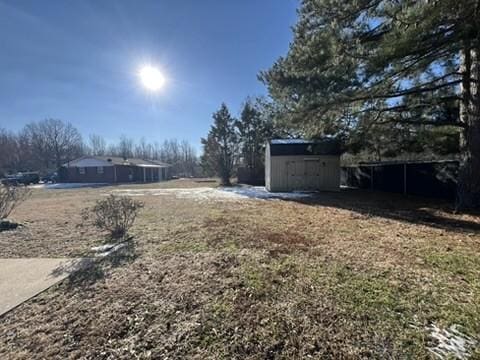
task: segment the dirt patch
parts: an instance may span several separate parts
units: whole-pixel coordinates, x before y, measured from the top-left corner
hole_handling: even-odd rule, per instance
[[[281,231],[265,227],[258,223],[254,224],[248,224],[243,217],[235,215],[231,217],[222,216],[213,218],[207,218],[202,225],[212,236],[209,237],[209,244],[213,245],[221,243],[223,246],[234,241],[236,246],[240,248],[246,247],[250,248],[263,249],[276,253],[287,253],[297,250],[310,250],[314,244],[313,239],[306,237],[303,233],[289,229]],[[238,238],[238,228],[243,228],[244,234]]]

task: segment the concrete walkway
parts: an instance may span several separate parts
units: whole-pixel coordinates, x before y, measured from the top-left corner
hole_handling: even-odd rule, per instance
[[[0,259],[0,316],[67,277],[68,275],[86,265],[88,259],[48,258],[22,258],[18,259]]]

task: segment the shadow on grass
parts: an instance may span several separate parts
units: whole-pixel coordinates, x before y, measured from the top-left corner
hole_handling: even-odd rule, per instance
[[[18,223],[8,220],[1,220],[0,218],[0,232],[14,230],[24,225]]]
[[[408,196],[408,197],[398,194],[375,192],[353,189],[343,189],[337,193],[330,192],[316,193],[309,197],[289,198],[283,198],[282,201],[289,201],[311,206],[324,206],[349,210],[367,217],[379,217],[432,227],[449,231],[458,232],[480,232],[480,214],[474,211],[466,214],[477,217],[478,221],[463,219],[458,215],[454,214],[453,205],[439,200]],[[446,215],[438,214],[440,212]]]
[[[138,256],[134,241],[130,240],[127,245],[108,255],[100,257],[83,258],[63,263],[53,270],[52,269],[51,275],[56,277],[68,274],[65,284],[67,289],[79,288],[92,285],[98,281],[105,279],[108,275],[109,271],[113,269],[133,262]]]

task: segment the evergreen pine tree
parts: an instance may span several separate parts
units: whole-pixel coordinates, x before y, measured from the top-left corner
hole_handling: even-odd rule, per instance
[[[273,126],[270,116],[266,113],[265,104],[259,99],[254,100],[248,99],[243,106],[239,120],[235,124],[238,130],[241,155],[243,163],[250,171],[253,176],[257,175],[261,172],[263,172],[264,154],[263,148],[266,141],[272,137],[273,133]]]
[[[207,137],[200,139],[204,149],[201,161],[203,167],[207,173],[215,174],[220,177],[222,185],[229,186],[231,178],[233,174],[238,150],[238,137],[235,128],[235,120],[231,115],[225,103],[223,103],[218,111],[212,115],[214,122]]]

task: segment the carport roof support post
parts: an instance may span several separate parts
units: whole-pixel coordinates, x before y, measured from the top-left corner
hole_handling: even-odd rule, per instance
[[[370,188],[372,190],[374,190],[374,170],[373,166],[370,166],[370,183],[371,181]]]

